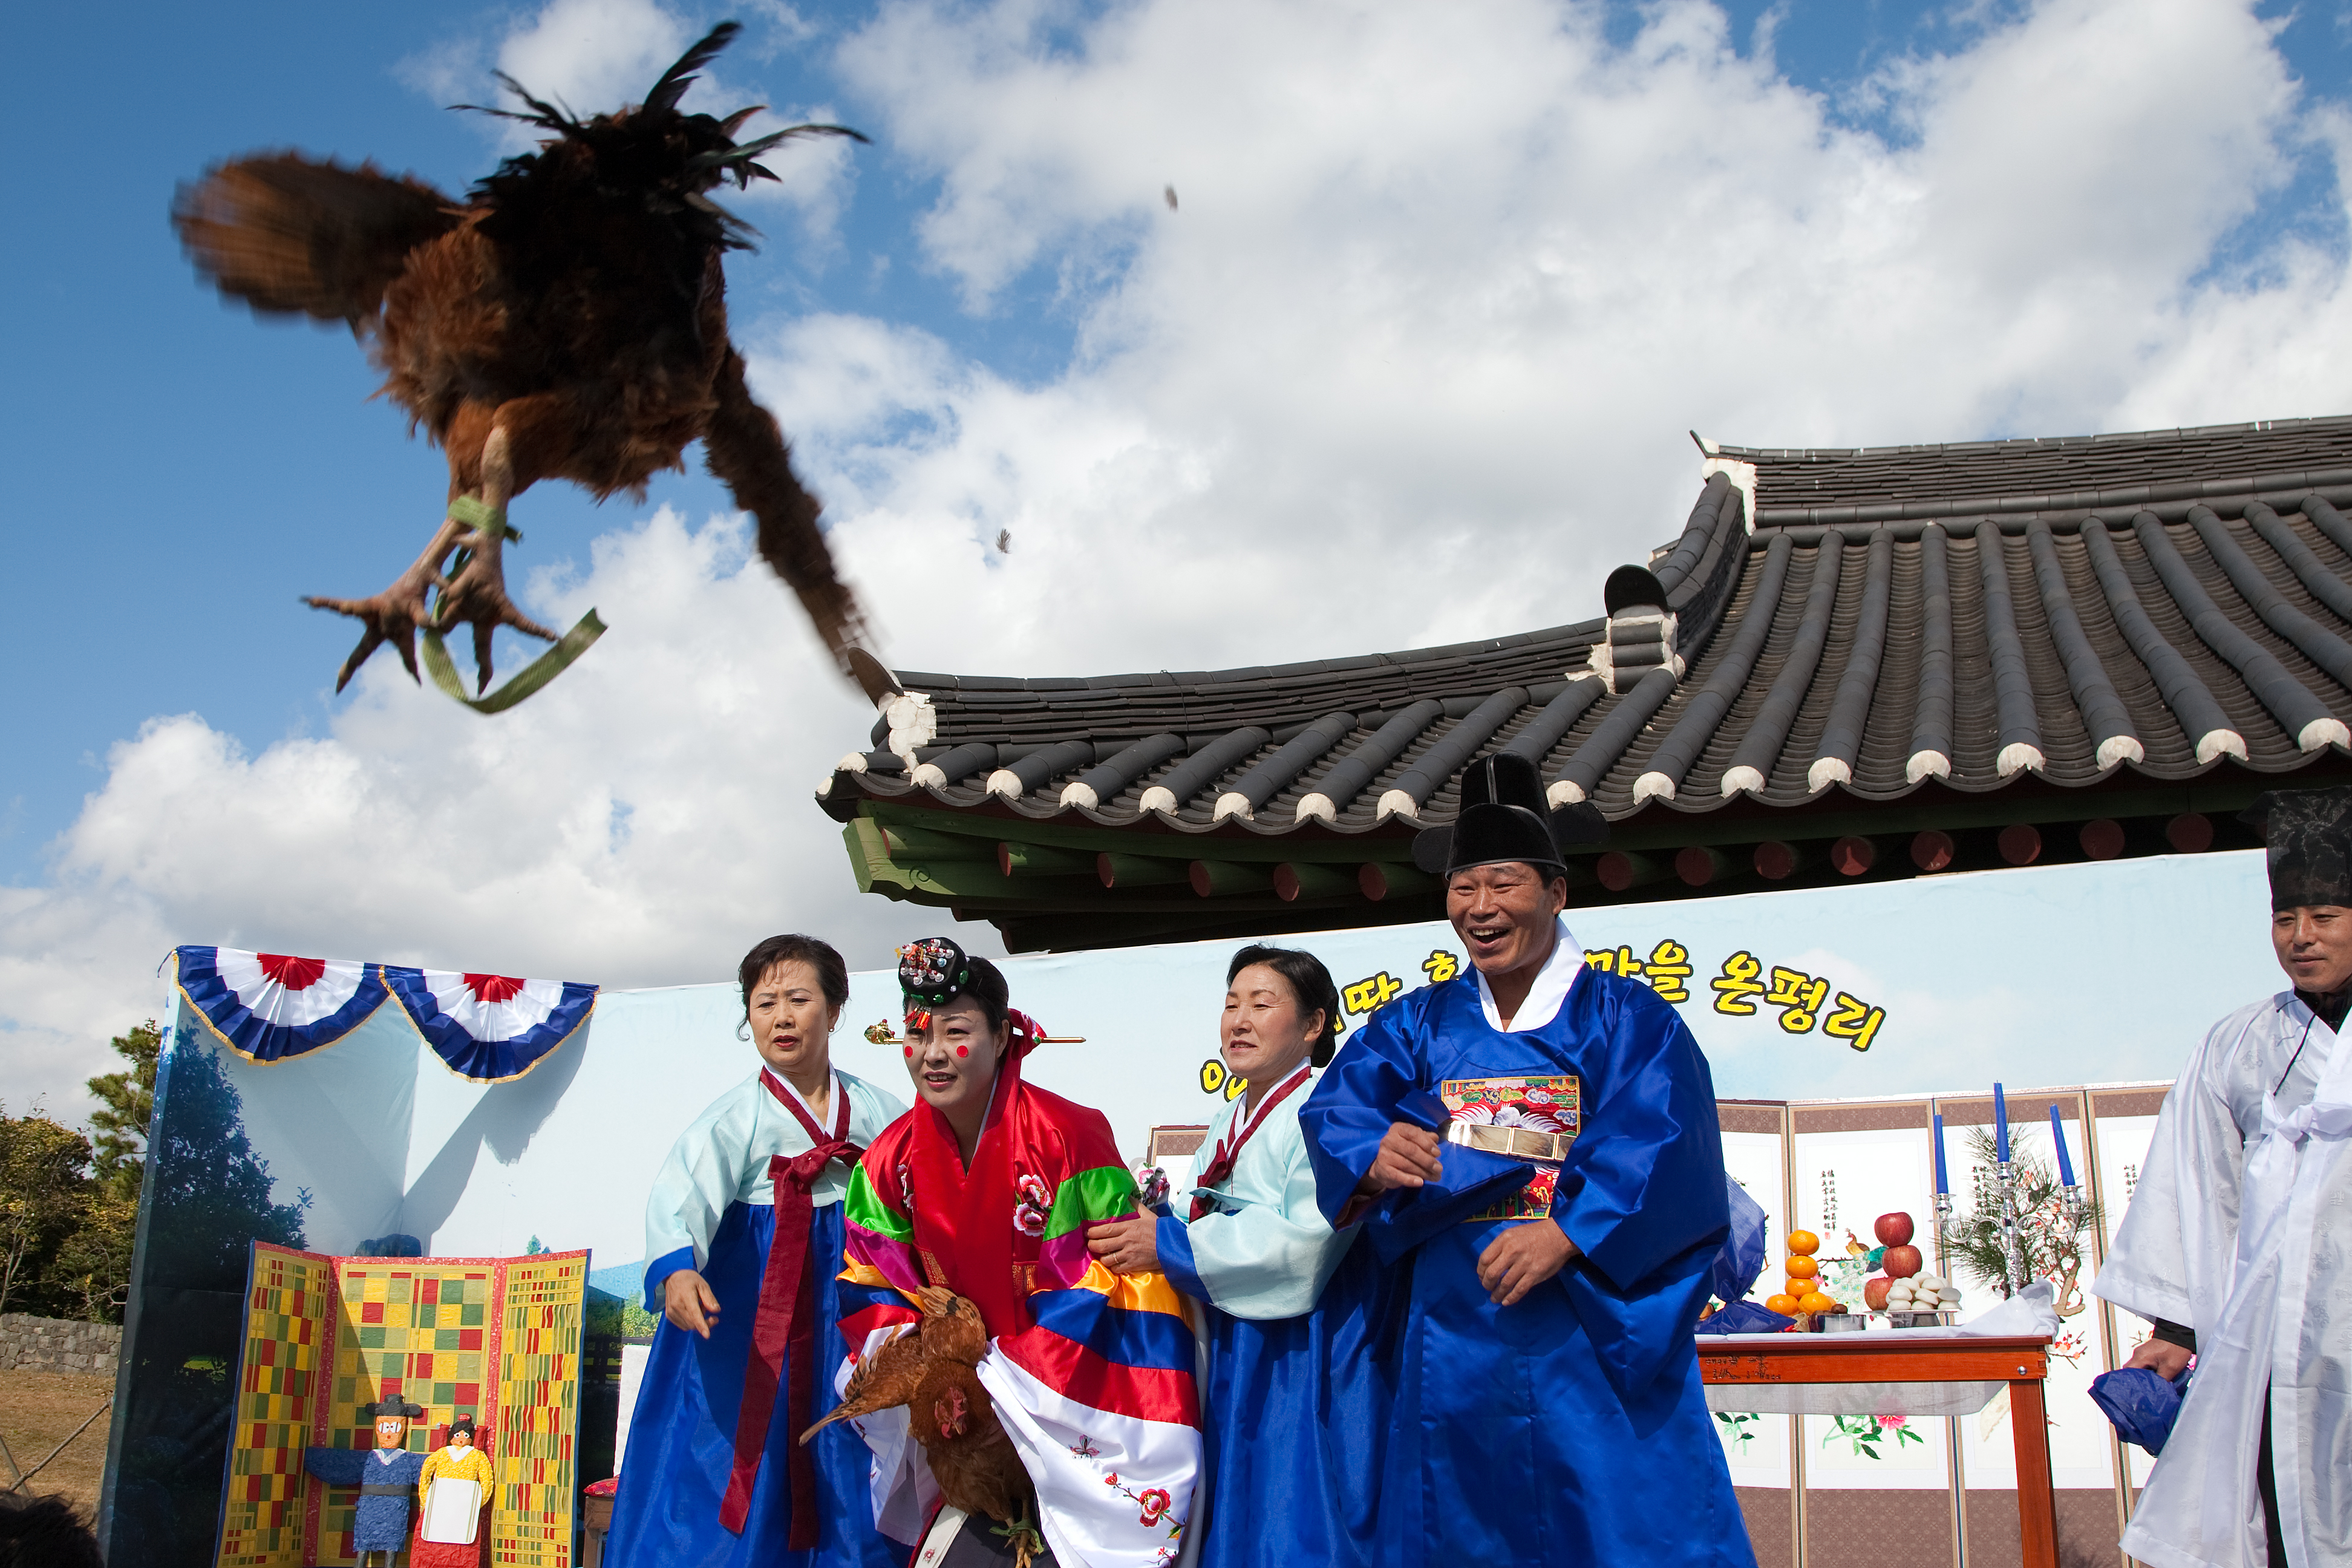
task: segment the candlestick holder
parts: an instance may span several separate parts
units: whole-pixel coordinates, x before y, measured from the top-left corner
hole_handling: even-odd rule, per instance
[[[2061,1188],[2061,1201],[2071,1232],[2079,1231],[2083,1224],[2086,1203],[2084,1186],[2079,1184],[2067,1184]]]
[[[2008,1159],[1996,1162],[1995,1179],[1998,1201],[1998,1227],[2005,1275],[2005,1296],[2015,1296],[2026,1284],[2026,1269],[2021,1249],[2014,1163]]]

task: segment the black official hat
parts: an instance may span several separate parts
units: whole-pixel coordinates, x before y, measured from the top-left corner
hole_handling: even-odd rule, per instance
[[[373,1422],[380,1419],[395,1417],[413,1421],[425,1415],[425,1408],[396,1396],[381,1402],[360,1405],[356,1414],[363,1420]]]
[[[1564,848],[1569,846],[1606,842],[1608,825],[1596,807],[1585,801],[1554,809],[1548,806],[1537,764],[1516,753],[1497,752],[1475,760],[1461,774],[1460,813],[1454,825],[1424,829],[1413,840],[1413,860],[1419,868],[1442,877],[1481,865],[1517,862],[1565,872]]]
[[[2258,798],[2239,818],[2263,832],[2273,911],[2323,904],[2352,908],[2352,786],[2319,790],[2271,792]]]

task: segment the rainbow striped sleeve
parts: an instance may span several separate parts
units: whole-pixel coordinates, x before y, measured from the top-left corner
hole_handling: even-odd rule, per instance
[[[1090,1259],[1080,1279],[1069,1289],[1038,1290],[1026,1302],[1034,1322],[1030,1329],[998,1342],[1003,1354],[1049,1389],[1075,1404],[1134,1419],[1198,1426],[1201,1410],[1194,1375],[1193,1331],[1182,1298],[1160,1273],[1118,1276]]]
[[[1115,1163],[1081,1171],[1058,1184],[1041,1240],[1034,1289],[1066,1289],[1083,1279],[1093,1261],[1087,1246],[1087,1227],[1093,1223],[1133,1214],[1138,1207],[1138,1190],[1132,1174]]]
[[[911,1292],[920,1288],[923,1279],[917,1261],[912,1217],[891,1205],[869,1176],[867,1165],[863,1162],[853,1170],[845,1203],[845,1250],[849,1266],[840,1276],[845,1284],[855,1283],[853,1277],[860,1268],[898,1290]]]

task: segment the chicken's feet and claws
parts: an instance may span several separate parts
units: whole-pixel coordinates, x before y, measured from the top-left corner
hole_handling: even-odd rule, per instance
[[[519,537],[505,523],[504,508],[469,496],[459,496],[450,502],[450,519],[467,531],[454,541],[458,552],[450,576],[436,580],[442,592],[428,629],[443,633],[460,624],[471,625],[478,673],[477,695],[487,692],[492,678],[491,647],[494,631],[502,625],[553,644],[561,635],[525,616],[509,598],[503,579],[502,545],[509,537]]]
[[[430,591],[445,585],[440,566],[467,531],[455,519],[446,519],[425,552],[388,587],[374,595],[354,599],[308,595],[305,604],[359,619],[365,628],[361,640],[339,670],[335,689],[340,694],[376,648],[390,642],[412,679],[421,681],[415,649],[416,633],[436,628],[439,623],[426,601]]]
[[[1003,1539],[1015,1553],[1015,1568],[1030,1568],[1031,1563],[1045,1552],[1045,1543],[1036,1523],[1030,1518],[1030,1500],[1024,1497],[1013,1520],[992,1527],[992,1532]]]

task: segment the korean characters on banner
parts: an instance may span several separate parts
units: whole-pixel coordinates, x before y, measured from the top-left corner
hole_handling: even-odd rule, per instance
[[[1728,954],[1705,986],[1712,992],[1712,1011],[1720,1016],[1771,1021],[1786,1035],[1815,1033],[1867,1052],[1887,1020],[1886,1010],[1838,987],[1833,979],[1764,962],[1745,947]],[[1659,941],[1644,953],[1629,944],[1584,951],[1584,962],[1595,970],[1644,982],[1664,1000],[1681,1007],[1693,1003],[1698,971],[1687,944],[1670,937]],[[1341,985],[1342,1005],[1352,1025],[1413,987],[1383,968]],[[1454,952],[1438,947],[1416,966],[1430,984],[1449,981],[1461,973],[1463,960]]]
[[[1752,1023],[1749,1026],[1776,1028],[1780,1037],[1815,1036],[1867,1053],[1889,1020],[1885,1008],[1844,988],[1835,977],[1769,962],[1747,945],[1736,946],[1708,969],[1687,942],[1670,934],[1644,946],[1631,942],[1583,950],[1584,962],[1593,969],[1642,982],[1669,1005]],[[1454,980],[1465,972],[1465,960],[1455,952],[1437,944],[1421,956],[1340,979],[1342,1037],[1363,1024],[1375,1011],[1415,989]],[[1198,1064],[1198,1086],[1202,1093],[1230,1100],[1246,1092],[1247,1081],[1228,1072],[1218,1058],[1210,1055]],[[1336,977],[1349,973],[1339,952],[1329,952]],[[1350,932],[1346,946],[1361,942]]]

